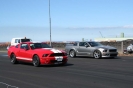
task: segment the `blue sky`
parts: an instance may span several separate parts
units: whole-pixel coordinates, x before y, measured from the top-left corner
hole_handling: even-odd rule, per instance
[[[51,13],[52,41],[77,41],[82,40],[82,38],[89,40],[101,37],[100,32],[101,32],[104,37],[119,37],[120,33],[124,32],[126,37],[133,37],[133,4],[132,6],[133,0],[50,0],[51,2]],[[49,31],[49,0],[0,0],[0,42],[10,41],[12,37],[29,37],[33,40],[38,41],[49,41],[50,37],[49,36],[50,32]]]

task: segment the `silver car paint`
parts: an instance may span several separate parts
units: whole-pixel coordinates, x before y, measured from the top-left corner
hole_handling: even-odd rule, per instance
[[[91,47],[91,45],[90,44],[88,44],[89,45],[89,47],[85,47],[85,46],[79,46],[79,44],[80,42],[78,42],[77,46],[72,46],[72,45],[68,46],[65,47],[65,50],[67,52],[67,54],[69,54],[70,50],[74,50],[76,52],[76,56],[90,56],[90,57],[93,57],[93,54],[95,50],[99,50],[101,53],[102,54],[102,57],[111,57],[110,55],[112,55],[112,54],[116,54],[117,57],[117,54],[118,54],[117,49],[115,47],[112,47],[112,46],[105,46],[106,45],[96,46],[96,47]],[[110,49],[116,49],[116,52],[109,52]],[[103,50],[107,50],[107,52],[103,52]],[[115,57],[114,55],[113,57]],[[87,42],[88,43],[88,42]]]

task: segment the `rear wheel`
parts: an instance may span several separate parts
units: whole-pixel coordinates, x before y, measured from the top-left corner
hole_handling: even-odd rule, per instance
[[[96,50],[95,52],[94,50],[93,57],[97,59],[101,58],[101,52],[98,50]]]
[[[12,64],[17,64],[18,62],[16,58],[15,54],[11,54],[10,60]]]
[[[73,50],[72,49],[69,53],[69,56],[73,58],[74,57],[76,57],[76,52]]]
[[[33,58],[33,62],[32,62],[35,67],[39,67],[40,65],[40,61],[38,56],[36,54]]]

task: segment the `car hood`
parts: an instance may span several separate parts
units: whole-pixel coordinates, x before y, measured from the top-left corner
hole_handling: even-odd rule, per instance
[[[62,51],[57,49],[51,48],[40,48],[38,49],[33,49],[35,50],[33,51],[40,52],[53,53],[62,53]]]
[[[117,49],[115,47],[102,45],[103,46],[97,46],[97,48],[109,49]]]

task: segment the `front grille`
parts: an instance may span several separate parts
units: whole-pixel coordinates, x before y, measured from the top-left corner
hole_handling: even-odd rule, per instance
[[[58,62],[56,60],[52,60],[49,62],[53,63]]]
[[[52,60],[50,60],[51,63],[60,62],[65,62],[67,60],[63,59],[62,61]]]
[[[115,49],[110,49],[109,52],[117,52],[117,50]]]
[[[64,54],[62,53],[54,53],[50,55],[51,57],[56,56],[64,56]]]
[[[117,54],[110,54],[111,58],[113,56],[117,56]]]

